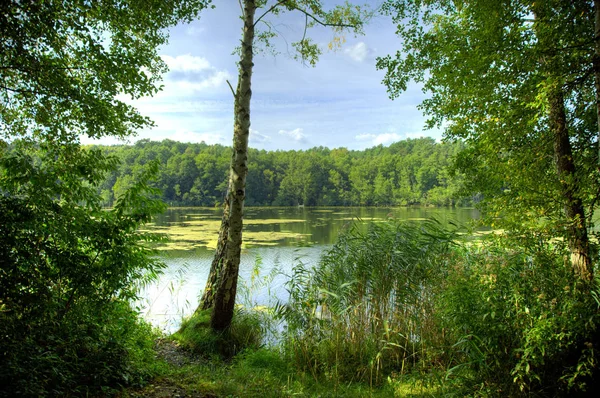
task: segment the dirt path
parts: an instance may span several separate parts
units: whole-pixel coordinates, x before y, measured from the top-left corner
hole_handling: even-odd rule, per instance
[[[159,378],[152,381],[149,385],[142,389],[133,391],[129,390],[125,396],[135,398],[217,398],[217,396],[194,391],[189,392],[178,386],[171,380],[163,378]],[[179,367],[191,364],[199,363],[203,360],[192,353],[181,348],[177,343],[163,339],[157,340],[157,357],[164,360],[174,366]]]

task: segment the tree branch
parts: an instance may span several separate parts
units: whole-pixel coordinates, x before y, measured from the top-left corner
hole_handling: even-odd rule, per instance
[[[245,15],[245,12],[244,7],[242,3],[242,0],[238,0],[239,5],[243,16]]]
[[[258,18],[255,20],[254,25],[255,27],[259,21],[260,22],[262,18],[271,12],[276,8],[279,6],[283,5],[285,2],[286,1],[280,1],[271,7],[266,11]]]
[[[302,43],[304,43],[304,39],[305,41],[308,25],[308,15],[305,14],[305,25],[303,35],[301,42]],[[304,54],[302,54],[302,62],[304,66],[306,66],[304,63]]]
[[[315,22],[320,25],[324,27],[331,27],[352,28],[357,28],[355,27],[357,26],[353,25],[338,23],[330,23],[324,22],[320,20],[316,17],[308,12],[302,9],[294,7],[294,9],[300,12],[305,14],[308,18],[309,17]]]
[[[310,17],[313,21],[320,25],[324,27],[331,27],[352,28],[357,27],[354,25],[338,23],[328,23],[321,20],[312,14],[305,10],[301,9],[297,7],[290,7],[293,9],[305,14],[306,17]],[[286,1],[280,1],[272,6],[266,11],[258,18],[254,21],[254,26],[265,16],[271,12],[276,8],[286,3]]]
[[[234,90],[232,86],[229,81],[230,80],[226,80],[227,83],[232,93],[232,94],[234,97],[234,99],[236,95]]]
[[[6,91],[8,91],[19,94],[29,94],[40,95],[47,94],[40,91],[32,90],[21,89],[13,88],[6,86],[2,84],[1,86],[0,84],[0,89],[2,89]]]
[[[308,24],[308,15],[305,15],[305,24],[302,40],[301,40],[303,43],[306,37],[307,30]]]

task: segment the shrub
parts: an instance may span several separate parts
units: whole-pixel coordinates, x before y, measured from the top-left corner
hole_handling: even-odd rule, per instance
[[[16,141],[0,152],[0,337],[0,395],[43,396],[84,395],[101,391],[108,392],[123,385],[140,383],[147,371],[151,335],[128,304],[135,297],[139,284],[155,277],[163,265],[152,257],[152,252],[145,244],[159,238],[139,231],[139,225],[150,220],[153,214],[163,209],[163,205],[152,197],[157,193],[145,181],[158,170],[155,163],[120,197],[113,210],[102,210],[94,186],[115,164],[114,159],[104,157],[99,151],[83,149],[76,144],[57,147]]]
[[[598,320],[598,305],[593,298],[597,287],[590,290],[577,285],[571,266],[565,264],[566,253],[560,245],[538,237],[521,235],[513,239],[507,236],[486,241],[482,245],[469,247],[459,256],[447,280],[447,284],[439,302],[444,327],[454,341],[456,363],[448,371],[448,378],[458,378],[468,389],[469,393],[504,396],[530,395],[567,396],[593,389],[592,380],[597,368]]]

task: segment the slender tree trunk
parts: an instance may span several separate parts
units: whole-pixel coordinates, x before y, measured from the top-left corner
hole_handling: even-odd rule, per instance
[[[233,153],[232,158],[228,199],[230,210],[228,235],[223,266],[214,297],[214,304],[211,316],[211,328],[220,331],[226,329],[230,324],[233,316],[238,278],[242,239],[243,216],[247,171],[248,143],[250,123],[251,80],[253,65],[253,51],[255,0],[244,0],[244,29],[241,47],[241,55],[237,88],[235,96]]]
[[[545,18],[550,14],[547,8],[551,4],[544,2],[535,2],[532,10],[536,25],[542,25],[536,28],[537,37],[542,49],[547,52],[540,61],[547,80],[549,84],[547,95],[548,103],[548,121],[553,140],[554,161],[562,195],[567,226],[567,234],[566,238],[571,254],[571,264],[576,274],[581,281],[587,282],[593,280],[593,267],[591,259],[585,212],[580,194],[580,183],[577,177],[576,166],[574,161],[565,108],[563,87],[560,79],[557,75],[561,70],[559,62],[555,53],[555,43],[547,36],[542,28],[543,24],[550,23]]]
[[[578,196],[579,188],[567,124],[562,88],[551,88],[548,94],[549,110],[549,120],[550,128],[553,134],[554,148],[554,158],[561,187],[561,192],[565,202],[564,209],[568,225],[567,237],[571,255],[571,262],[574,269],[579,278],[584,281],[591,281],[593,277],[593,269],[590,256],[589,241],[587,231],[585,213],[581,198]]]

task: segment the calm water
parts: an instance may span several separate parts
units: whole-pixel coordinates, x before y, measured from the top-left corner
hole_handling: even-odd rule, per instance
[[[286,300],[285,282],[292,267],[300,261],[306,264],[316,264],[323,250],[331,246],[341,230],[356,222],[382,221],[391,218],[407,220],[420,220],[433,217],[444,223],[455,222],[466,224],[478,217],[478,211],[471,209],[422,208],[247,208],[245,212],[244,238],[248,242],[243,250],[240,267],[241,301],[254,305],[266,305],[277,299]],[[161,256],[168,267],[157,283],[147,287],[142,294],[141,308],[147,319],[157,326],[167,331],[177,330],[182,318],[192,313],[198,304],[198,298],[204,287],[209,271],[221,217],[221,210],[206,208],[172,208],[157,218],[153,228],[170,235],[175,240],[161,251]],[[266,275],[276,268],[280,271],[270,282],[268,287],[246,289],[243,285],[250,285],[255,264],[260,264],[261,275]]]

